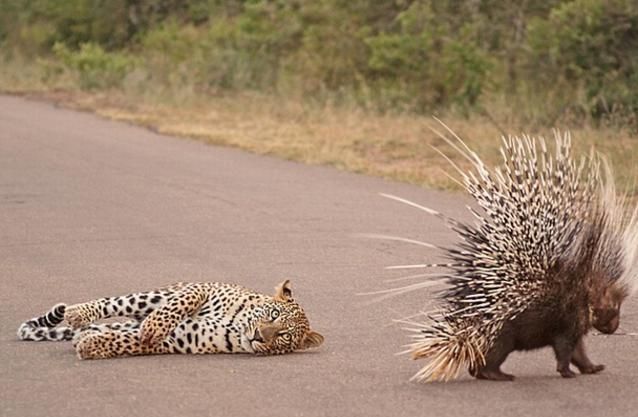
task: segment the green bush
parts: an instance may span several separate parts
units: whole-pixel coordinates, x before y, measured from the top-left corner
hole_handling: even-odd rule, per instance
[[[151,76],[166,85],[179,88],[187,84],[204,91],[223,89],[255,89],[276,91],[286,57],[296,50],[297,27],[289,20],[285,4],[278,5],[265,2],[256,2],[252,4],[246,4],[242,14],[232,17],[213,19],[206,25],[183,24],[175,20],[169,20],[149,30],[140,38],[141,52],[147,62],[147,68]]]
[[[135,67],[134,87],[164,91],[173,94],[207,94],[222,90],[252,90],[301,96],[312,100],[353,102],[368,108],[429,113],[450,108],[466,114],[487,109],[504,113],[501,117],[517,117],[527,123],[554,124],[561,115],[569,114],[575,120],[613,121],[638,127],[634,114],[638,113],[638,8],[635,0],[479,0],[471,1],[443,0],[207,0],[0,0],[0,46],[2,57],[20,53],[33,60],[58,58],[76,75],[82,88],[91,89],[119,87],[129,71]]]
[[[56,43],[53,48],[54,55],[63,62],[65,66],[77,73],[80,88],[88,90],[104,88],[108,88],[119,87],[127,73],[133,64],[133,60],[129,57],[121,53],[111,53],[104,51],[101,46],[93,43],[85,43],[80,45],[80,49],[76,51],[71,50],[65,45],[61,43]]]
[[[471,23],[452,27],[452,22],[441,21],[428,5],[416,4],[398,16],[398,28],[365,39],[370,51],[368,63],[371,77],[377,90],[393,90],[400,93],[394,97],[398,100],[392,105],[400,105],[403,99],[409,100],[408,107],[414,107],[421,111],[430,111],[436,107],[453,105],[465,111],[475,105],[489,82],[489,71],[492,65],[487,55],[476,42],[477,27]]]
[[[277,90],[280,76],[284,75],[284,63],[287,57],[299,47],[301,28],[292,10],[285,1],[278,2],[252,1],[244,4],[242,13],[233,18],[222,18],[211,21],[205,41],[202,45],[202,71],[198,78],[205,86],[238,89],[258,89],[272,92]]]
[[[635,87],[638,80],[638,9],[634,0],[576,0],[559,5],[545,18],[532,21],[529,29],[530,59],[536,62],[535,66],[543,76],[537,80],[557,84],[567,92],[581,89],[585,93],[586,101],[576,101],[573,97],[569,105],[577,108],[594,119],[606,118],[617,113],[635,113],[638,109],[638,91]]]

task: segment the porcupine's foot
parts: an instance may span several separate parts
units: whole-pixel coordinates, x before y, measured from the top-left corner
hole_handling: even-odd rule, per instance
[[[563,378],[574,378],[577,376],[575,372],[572,371],[569,367],[569,366],[563,368],[559,365],[557,368],[557,370]]]
[[[474,375],[477,379],[497,381],[513,381],[516,376],[502,372],[500,369],[494,370],[481,369]]]
[[[572,355],[571,363],[575,365],[578,369],[581,374],[595,374],[600,372],[605,369],[605,366],[601,364],[597,365],[591,362],[587,355],[585,350],[583,338],[581,338],[576,346]]]
[[[512,381],[515,379],[514,375],[508,374],[501,371],[500,367],[505,361],[507,357],[514,349],[514,342],[513,338],[506,334],[503,334],[488,352],[485,358],[485,365],[476,369],[470,369],[470,374],[478,379],[497,381]]]
[[[570,364],[573,359],[573,354],[577,349],[579,338],[573,341],[567,336],[562,335],[555,339],[553,346],[557,362],[557,370],[563,378],[573,378],[577,375],[570,368]]]
[[[597,365],[593,365],[586,367],[576,367],[578,368],[580,373],[583,374],[595,374],[600,372],[604,370],[605,366],[601,364]]]

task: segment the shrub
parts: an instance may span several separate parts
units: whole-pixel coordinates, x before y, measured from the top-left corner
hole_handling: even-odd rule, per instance
[[[405,97],[412,100],[411,105],[422,111],[430,110],[436,107],[455,105],[465,111],[475,105],[489,82],[489,70],[492,65],[487,55],[476,42],[476,26],[471,22],[455,26],[450,22],[439,19],[429,5],[417,4],[398,16],[399,27],[365,39],[370,50],[369,66],[371,79],[382,89],[390,89],[404,92],[394,97]]]
[[[578,106],[592,118],[597,119],[605,118],[617,112],[626,112],[633,113],[638,111],[638,92],[635,88],[638,69],[638,21],[638,11],[633,0],[574,0],[560,5],[553,9],[547,18],[533,20],[529,29],[530,59],[537,63],[533,65],[542,76],[540,81],[559,83],[566,91],[577,89],[583,89],[587,101],[581,102],[572,102],[571,106]]]
[[[87,90],[119,87],[127,73],[133,64],[133,59],[122,53],[107,52],[100,46],[94,43],[87,43],[81,44],[79,50],[75,51],[71,50],[65,45],[61,43],[56,43],[53,48],[54,53],[64,64],[68,68],[77,73],[80,87]]]

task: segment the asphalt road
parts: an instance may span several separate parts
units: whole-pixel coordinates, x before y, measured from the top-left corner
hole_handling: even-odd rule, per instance
[[[514,383],[481,382],[465,376],[448,384],[421,384],[408,381],[422,364],[396,354],[409,337],[391,321],[427,308],[430,302],[426,291],[374,304],[355,293],[389,287],[384,281],[401,275],[382,266],[435,260],[437,255],[419,247],[352,238],[351,234],[362,232],[391,233],[445,244],[453,237],[442,224],[415,209],[378,197],[378,192],[394,193],[432,206],[455,216],[466,216],[462,197],[346,173],[324,167],[314,167],[163,136],[135,127],[21,98],[0,96],[0,416],[225,416],[535,416],[638,416],[638,371],[636,336],[589,336],[591,358],[608,366],[603,374],[567,380],[559,378],[550,349],[511,356],[504,369],[518,376]],[[268,293],[283,278],[291,278],[296,295],[306,310],[315,329],[325,335],[325,344],[315,352],[273,357],[239,355],[141,357],[96,361],[79,361],[68,343],[18,342],[15,332],[20,323],[60,302],[74,303],[106,295],[117,295],[182,280],[235,282]],[[638,304],[632,300],[625,308],[621,330],[629,333],[638,331]]]

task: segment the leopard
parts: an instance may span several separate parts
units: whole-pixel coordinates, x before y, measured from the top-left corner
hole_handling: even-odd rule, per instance
[[[293,297],[290,280],[285,280],[275,287],[275,293],[271,296],[251,290],[239,285],[219,282],[177,283],[153,290],[112,297],[101,298],[73,305],[57,303],[45,314],[22,323],[18,330],[18,338],[25,341],[71,341],[79,359],[104,359],[125,356],[173,354],[245,353],[259,355],[277,355],[317,348],[324,343],[324,336],[311,329],[306,313]],[[105,322],[99,321],[119,317],[127,317],[127,321]]]

